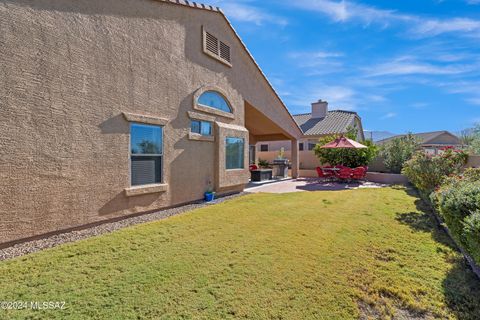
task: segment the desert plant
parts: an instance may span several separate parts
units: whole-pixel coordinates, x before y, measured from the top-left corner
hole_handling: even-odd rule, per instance
[[[340,135],[327,135],[329,136],[322,137],[316,145],[314,149],[314,153],[322,164],[339,165],[344,165],[350,167],[355,167],[368,165],[377,155],[377,147],[372,141],[366,140],[363,144],[367,146],[367,148],[361,149],[324,149],[320,147],[340,137]],[[351,139],[356,139],[358,130],[356,127],[351,127],[344,136]]]
[[[411,133],[401,137],[395,138],[389,141],[379,149],[379,155],[383,160],[385,167],[392,173],[401,173],[401,172],[406,161],[410,160],[418,148],[419,144],[418,140]]]

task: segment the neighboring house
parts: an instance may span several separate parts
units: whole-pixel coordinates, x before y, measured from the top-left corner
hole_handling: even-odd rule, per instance
[[[248,156],[249,145],[260,141],[289,140],[293,146],[297,145],[302,132],[222,12],[217,8],[184,1],[124,0],[110,1],[4,0],[0,12],[0,57],[2,73],[0,80],[0,244],[143,213],[191,202],[202,198],[205,191],[212,187],[219,194],[240,192],[249,181]],[[298,154],[294,147],[293,158],[293,176],[298,174]]]
[[[375,142],[386,139],[392,137],[397,135],[388,131],[374,131],[364,130],[365,139]]]
[[[420,146],[426,153],[434,155],[441,153],[443,148],[450,146],[457,148],[461,148],[463,146],[460,138],[453,134],[447,131],[434,131],[436,132],[417,133],[412,135],[417,138],[417,139],[420,144]],[[406,135],[397,135],[392,137],[375,142],[378,145],[383,145],[393,140],[393,139],[405,136]]]
[[[293,117],[302,130],[304,136],[299,140],[300,160],[300,169],[313,169],[319,165],[318,158],[314,155],[313,150],[319,139],[326,135],[339,134],[346,133],[349,128],[356,127],[358,131],[357,140],[364,141],[364,136],[361,119],[356,112],[340,110],[328,111],[328,102],[320,100],[311,105],[311,113],[295,115]],[[278,155],[281,149],[284,149],[286,158],[290,159],[291,144],[287,141],[266,141],[257,143],[256,149],[257,153],[256,158],[272,162]]]

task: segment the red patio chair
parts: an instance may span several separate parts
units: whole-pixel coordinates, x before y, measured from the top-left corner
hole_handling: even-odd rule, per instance
[[[348,181],[352,179],[352,169],[347,167],[342,167],[337,173],[337,178],[344,181]]]
[[[333,174],[332,172],[323,170],[324,169],[320,167],[316,167],[316,170],[319,178],[321,178],[325,180],[327,180],[331,178]]]
[[[366,171],[364,167],[358,167],[352,170],[352,179],[356,180],[360,180],[364,179],[366,175]]]

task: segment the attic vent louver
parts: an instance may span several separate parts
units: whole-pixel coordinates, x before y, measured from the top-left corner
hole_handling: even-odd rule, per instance
[[[206,45],[206,49],[213,54],[218,55],[219,50],[218,39],[212,35],[210,33],[206,32],[206,40],[205,38]]]
[[[230,47],[224,43],[222,42],[220,42],[220,57],[225,60],[229,62],[231,62],[230,55]]]
[[[216,59],[225,64],[231,67],[231,47],[226,44],[210,33],[204,30],[203,31],[203,46],[204,52],[211,57]]]

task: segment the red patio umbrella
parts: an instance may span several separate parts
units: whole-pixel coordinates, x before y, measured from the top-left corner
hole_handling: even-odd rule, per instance
[[[342,136],[327,144],[321,147],[322,148],[326,149],[345,148],[352,148],[357,149],[368,148],[368,147],[351,139],[345,138],[347,137]]]

